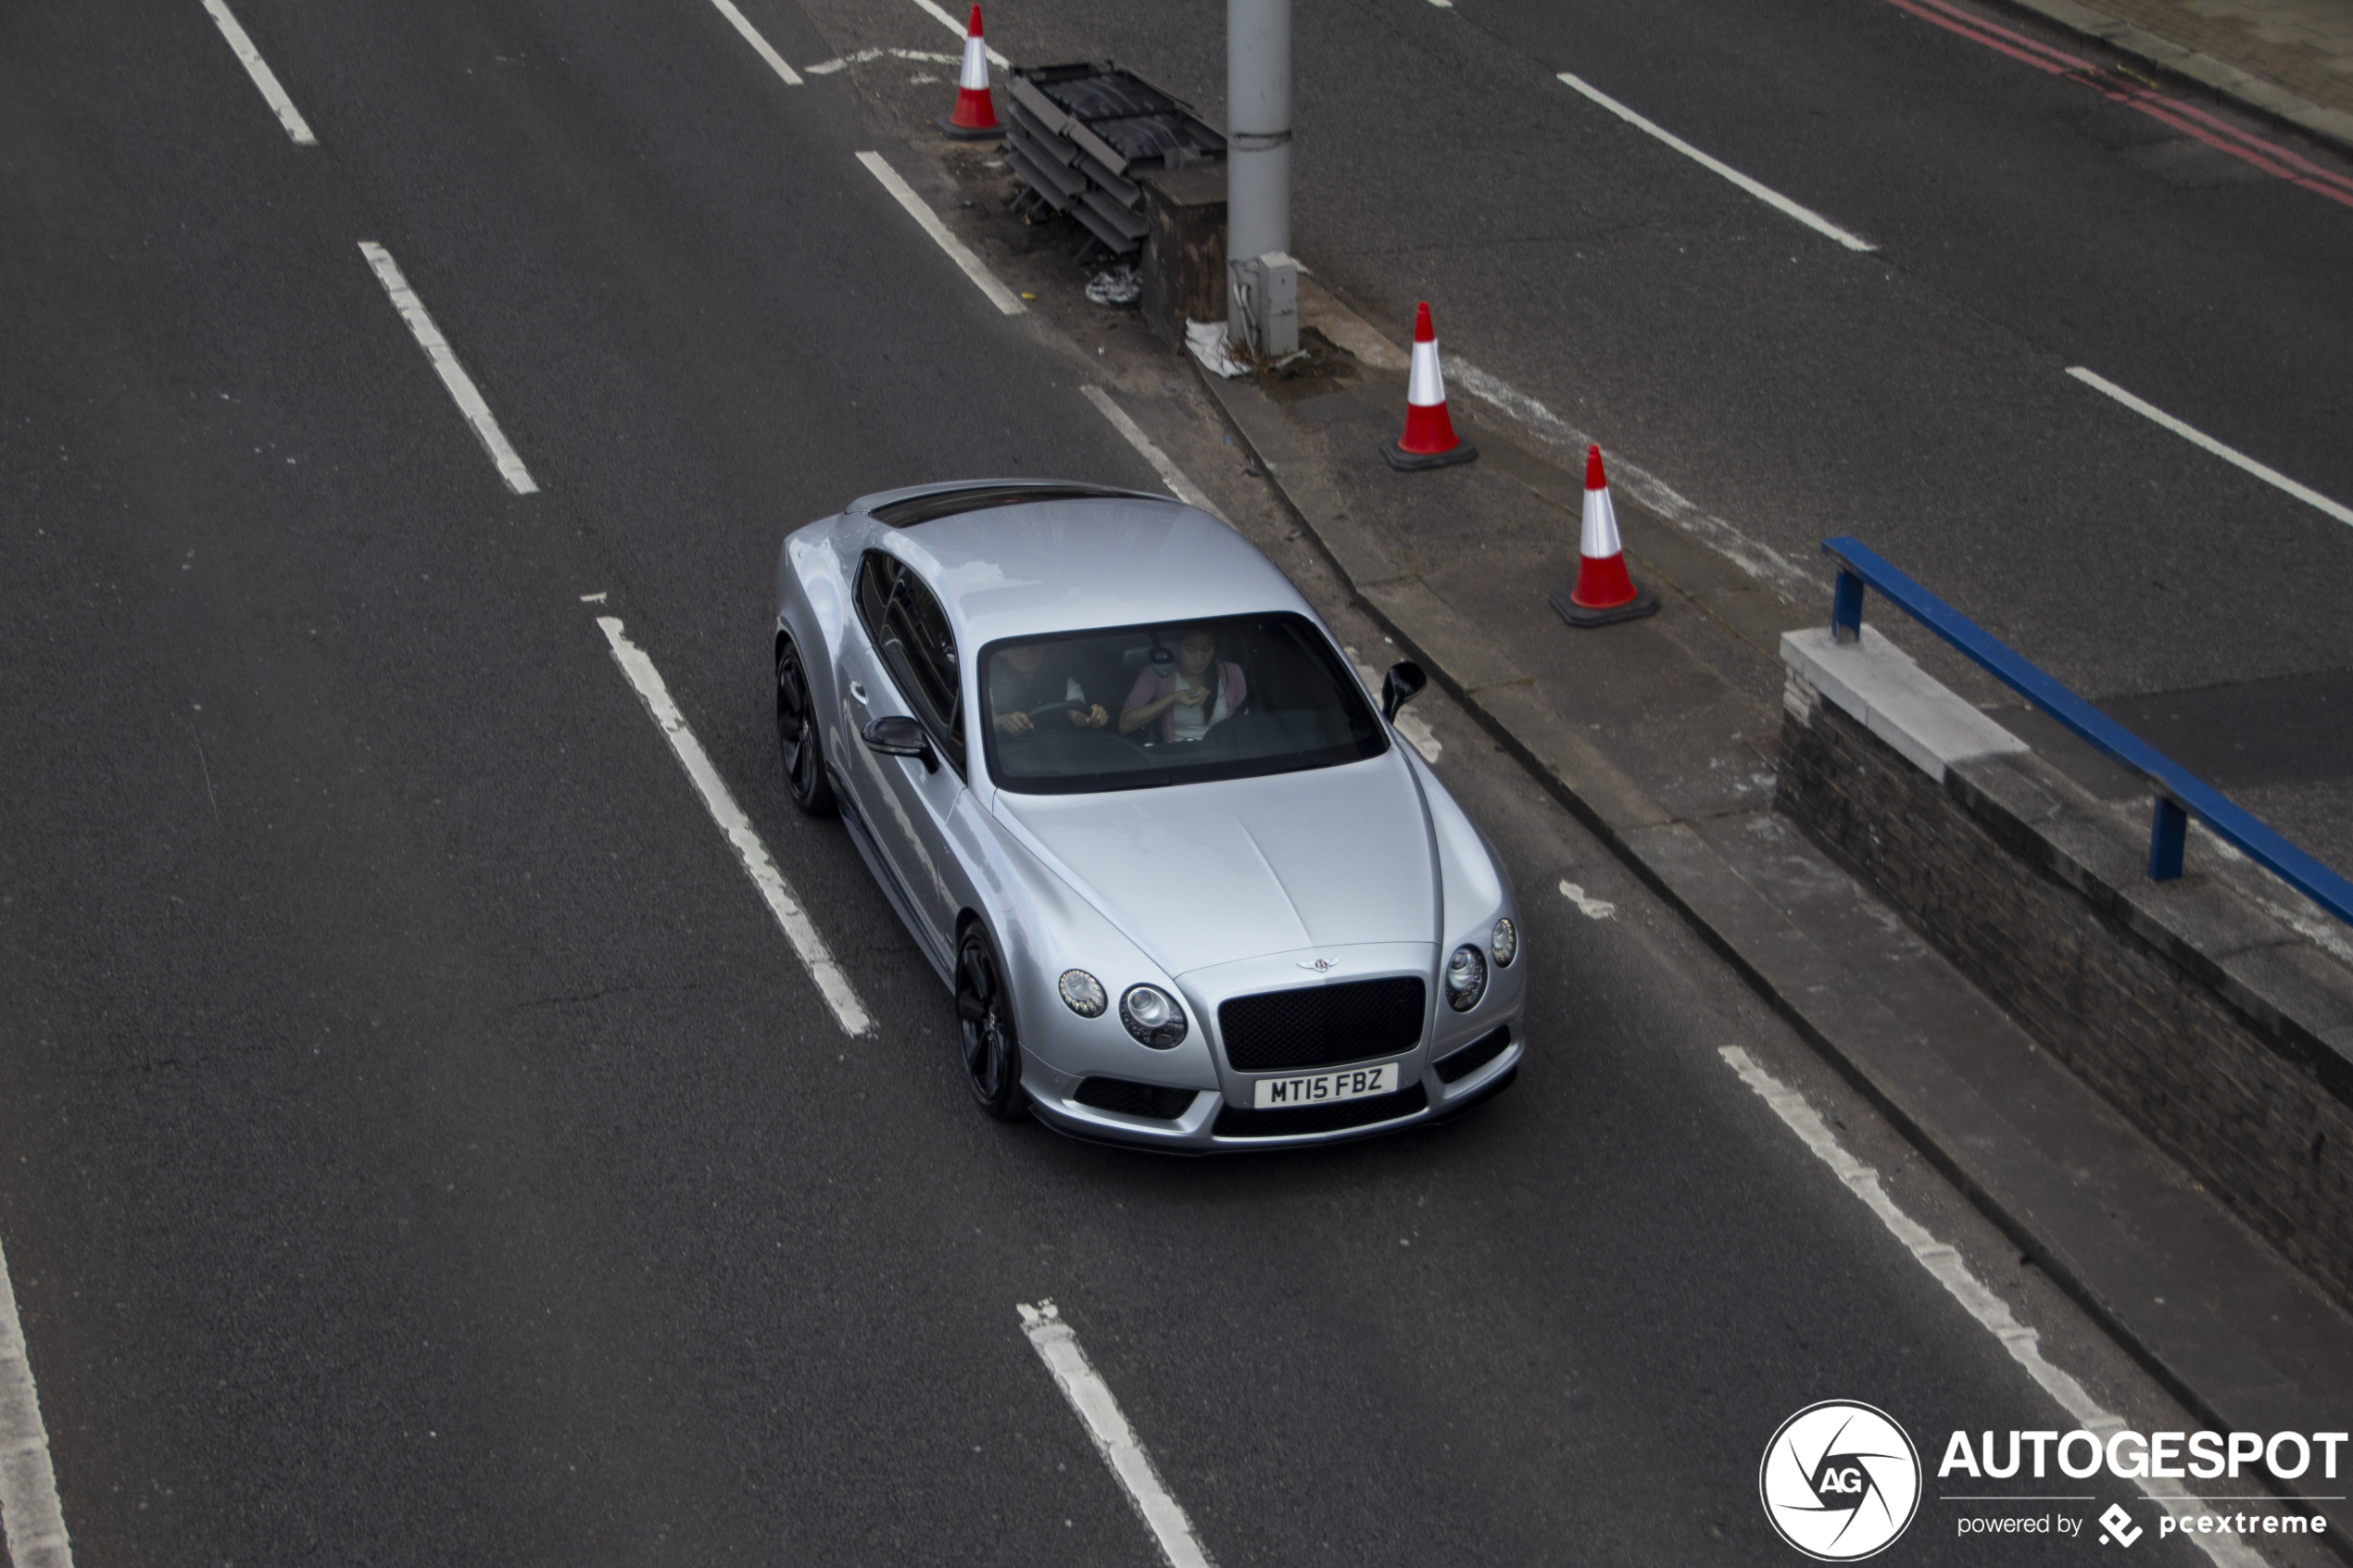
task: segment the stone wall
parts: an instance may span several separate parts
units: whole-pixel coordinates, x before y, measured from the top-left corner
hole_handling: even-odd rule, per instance
[[[1776,806],[1858,875],[2068,1067],[2093,1085],[2338,1300],[2353,1306],[2353,969],[2348,930],[2196,828],[2187,875],[2161,885],[2146,878],[2146,812],[2103,804],[2020,745],[1954,746],[1949,735],[1986,721],[1926,678],[1893,649],[1831,649],[1801,633],[1783,645],[1791,670]],[[1892,681],[1905,694],[1899,703],[1856,695],[1874,680]],[[1949,733],[1942,745],[1919,741],[1922,712]]]

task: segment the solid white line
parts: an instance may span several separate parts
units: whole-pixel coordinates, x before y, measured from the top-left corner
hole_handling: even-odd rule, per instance
[[[2008,1305],[1977,1280],[1955,1248],[1940,1241],[1899,1208],[1884,1191],[1878,1172],[1845,1150],[1803,1096],[1777,1081],[1739,1047],[1723,1047],[1718,1054],[1873,1213],[1913,1256],[2083,1429],[2103,1438],[2126,1425],[2122,1418],[2101,1408],[2075,1376],[2054,1365],[2040,1352],[2038,1332],[2020,1323]],[[2190,1539],[2221,1568],[2263,1568],[2262,1559],[2232,1536],[2193,1535]],[[2193,1519],[2207,1512],[2204,1503],[2174,1481],[2143,1477],[2134,1483],[2152,1499],[2171,1507],[2188,1507]]]
[[[931,208],[876,152],[867,151],[855,155],[935,242],[1004,314],[1021,314],[1026,309],[1021,299],[992,276],[978,257],[947,229]]]
[[[4,1524],[8,1557],[15,1568],[71,1568],[71,1552],[56,1488],[54,1472],[5,1255],[0,1253],[0,1524]]]
[[[745,869],[846,1034],[855,1036],[870,1032],[874,1025],[845,971],[832,956],[822,936],[677,709],[651,659],[626,637],[621,620],[599,616],[598,623],[607,636],[614,660],[636,690],[695,785],[711,817],[729,840]]]
[[[317,145],[316,137],[236,19],[233,16],[223,0],[204,0],[205,7],[270,106],[275,111],[291,139],[298,145]]]
[[[1026,1334],[1156,1540],[1171,1568],[1209,1568],[1211,1560],[1180,1505],[1171,1497],[1109,1389],[1082,1351],[1073,1330],[1060,1320],[1056,1304],[1046,1299],[1034,1306],[1017,1305]]]
[[[484,399],[460,365],[388,252],[374,242],[359,242],[359,247],[394,304],[430,358],[444,383],[472,426],[507,483],[518,495],[535,494],[538,487],[499,428]]]
[[[1080,390],[1124,438],[1148,461],[1176,498],[1231,525],[1211,500],[1194,485],[1102,388],[1090,384],[1082,384]]]
[[[788,85],[802,85],[802,78],[762,37],[731,0],[712,0],[712,4],[738,32],[785,82]]]
[[[1735,169],[1684,141],[1573,74],[1561,71],[1558,79],[1617,116],[1742,188],[1752,195],[1854,251],[1873,252],[1878,247]]]
[[[2353,525],[2352,509],[2287,477],[2170,415],[2085,368],[2070,367],[2066,373],[2091,386],[2156,423],[2342,522]]]
[[[967,21],[956,19],[932,0],[914,0],[916,4],[943,24],[961,41],[967,35]],[[984,39],[984,49],[990,62],[1000,69],[1009,69],[1009,61],[995,50],[987,46]]]

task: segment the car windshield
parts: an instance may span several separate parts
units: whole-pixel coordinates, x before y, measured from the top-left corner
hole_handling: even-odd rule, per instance
[[[993,643],[982,651],[980,705],[989,775],[999,788],[1014,793],[1067,794],[1154,787],[1328,767],[1375,757],[1386,750],[1385,726],[1326,637],[1301,615],[1276,613],[1155,626],[1136,626]]]

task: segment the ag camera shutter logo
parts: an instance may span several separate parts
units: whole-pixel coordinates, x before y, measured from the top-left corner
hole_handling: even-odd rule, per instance
[[[1788,1545],[1815,1561],[1843,1562],[1869,1558],[1898,1539],[1914,1518],[1921,1494],[1921,1465],[1916,1448],[1897,1422],[1875,1407],[1853,1401],[1829,1400],[1805,1408],[1785,1421],[1767,1446],[1759,1474],[1760,1497],[1768,1518]]]

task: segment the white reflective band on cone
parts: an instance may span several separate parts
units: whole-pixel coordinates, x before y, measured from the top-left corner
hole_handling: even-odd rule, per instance
[[[1620,554],[1622,548],[1610,492],[1605,486],[1599,489],[1589,489],[1584,493],[1580,536],[1580,555],[1587,558],[1602,559]]]
[[[1428,407],[1442,405],[1446,400],[1437,341],[1417,342],[1413,345],[1407,402],[1412,406]]]
[[[968,35],[965,42],[959,85],[961,89],[977,91],[988,89],[990,85],[983,39],[977,35]]]

